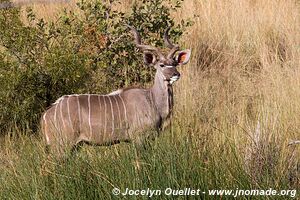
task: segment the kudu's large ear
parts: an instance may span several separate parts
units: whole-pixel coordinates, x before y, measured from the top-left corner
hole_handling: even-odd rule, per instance
[[[144,52],[143,56],[144,60],[144,62],[146,65],[150,65],[151,66],[155,64],[156,60],[156,56],[150,52]]]
[[[188,63],[190,58],[191,52],[191,50],[189,49],[184,50],[179,52],[178,53],[175,59],[178,63],[179,65],[183,65]]]

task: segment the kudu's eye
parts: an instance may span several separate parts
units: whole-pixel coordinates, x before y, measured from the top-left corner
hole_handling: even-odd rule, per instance
[[[160,64],[160,68],[161,66],[162,68],[166,66],[164,64]]]

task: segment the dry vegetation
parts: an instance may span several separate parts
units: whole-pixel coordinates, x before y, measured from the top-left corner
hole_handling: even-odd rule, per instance
[[[185,109],[185,113],[192,113],[194,118],[197,132],[192,132],[196,138],[209,135],[210,140],[206,141],[214,146],[229,139],[239,150],[239,156],[243,155],[248,168],[253,168],[253,173],[260,173],[260,170],[266,170],[263,165],[275,165],[279,161],[278,169],[279,173],[285,170],[294,170],[285,168],[292,162],[295,168],[299,161],[290,155],[299,152],[299,147],[295,148],[287,145],[289,141],[299,139],[299,97],[300,35],[300,25],[299,4],[295,1],[281,1],[265,0],[261,1],[237,0],[229,1],[197,1],[185,3],[185,8],[192,7],[194,11],[196,24],[191,28],[191,32],[186,35],[185,45],[193,48],[194,58],[190,68],[184,70],[185,75],[178,87],[178,93],[184,93],[183,97],[178,95],[177,99],[180,103],[178,110]],[[299,184],[299,170],[297,179]]]
[[[210,179],[222,180],[224,184],[214,184],[208,180],[201,182],[211,186],[228,187],[244,186],[264,188],[289,187],[284,189],[299,188],[300,182],[299,160],[300,156],[300,145],[288,145],[289,141],[300,140],[300,2],[295,0],[212,0],[208,1],[186,0],[180,11],[174,14],[177,21],[192,18],[194,24],[181,39],[181,46],[192,48],[193,57],[190,64],[181,69],[182,79],[176,84],[175,89],[176,106],[171,137],[166,136],[168,140],[172,140],[172,145],[181,143],[173,138],[181,138],[180,134],[184,135],[185,141],[192,145],[192,158],[199,159],[203,168],[217,167],[213,170],[218,171],[218,175],[212,172],[207,174],[218,176]],[[43,5],[39,4],[32,6],[38,15],[50,20],[55,19],[57,13],[65,7],[69,9],[75,9],[75,2],[69,4]],[[124,1],[123,9],[130,8],[131,1]],[[176,149],[178,153],[182,153],[180,149]]]

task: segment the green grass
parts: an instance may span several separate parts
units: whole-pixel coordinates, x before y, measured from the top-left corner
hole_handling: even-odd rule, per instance
[[[186,132],[177,124],[172,129],[165,132],[158,138],[150,143],[146,148],[137,147],[133,144],[121,144],[108,147],[98,147],[84,146],[82,150],[73,157],[70,156],[63,160],[58,160],[54,157],[48,158],[44,150],[44,146],[40,139],[32,136],[6,137],[1,149],[0,199],[127,199],[148,199],[148,196],[113,196],[112,191],[115,187],[125,192],[126,188],[137,190],[149,188],[163,190],[167,188],[179,189],[190,188],[208,192],[209,189],[286,189],[291,189],[291,184],[286,177],[281,177],[276,171],[276,167],[268,166],[266,170],[256,179],[249,174],[234,142],[228,137],[223,142],[213,141],[215,137],[201,138]],[[197,196],[169,196],[161,194],[153,199],[172,199],[176,198],[183,199],[221,199],[221,196],[211,196],[204,194]],[[242,196],[238,199],[251,199],[250,196]],[[217,130],[212,134],[224,135]],[[257,197],[254,199],[266,199],[266,197]],[[267,197],[271,199],[281,199],[277,197]],[[218,146],[213,145],[217,142]]]

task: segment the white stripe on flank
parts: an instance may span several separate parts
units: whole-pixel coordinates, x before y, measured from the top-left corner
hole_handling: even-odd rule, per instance
[[[71,119],[70,111],[69,100],[71,97],[72,96],[68,97],[67,102],[67,108],[68,112],[69,122],[73,132],[74,134],[74,129]]]
[[[47,145],[50,145],[50,140],[47,134],[46,135],[46,130],[45,132],[45,136]]]
[[[47,112],[45,112],[43,116],[43,119],[46,123],[46,116]]]
[[[54,125],[57,130],[57,108],[58,104],[55,105],[54,119]]]
[[[127,122],[127,112],[125,104],[123,99],[119,93],[119,96],[122,102],[124,110],[125,120],[125,126]],[[126,126],[125,128],[127,128]]]
[[[92,134],[91,119],[91,106],[90,99],[90,95],[88,95],[88,112],[89,114],[88,115],[89,119],[88,119],[90,134],[90,140],[92,138]]]
[[[62,110],[63,99],[64,100],[63,98],[60,103],[60,113],[62,124],[63,124],[63,128],[65,128],[65,124],[63,115]]]
[[[116,96],[115,95],[113,96],[116,102],[117,107],[119,116],[119,122],[122,122],[121,121],[121,115],[119,106]],[[119,123],[119,128],[121,128],[120,125],[122,124]]]
[[[102,96],[104,100],[104,104],[105,108],[104,112],[105,116],[104,118],[105,120],[105,124],[104,129],[105,133],[107,133],[107,129],[106,131],[107,125],[107,116],[106,118],[107,112],[106,114],[107,110],[107,107],[106,103],[105,96]]]
[[[46,116],[47,112],[45,112],[43,116],[44,124],[44,131],[46,142],[49,146],[50,143],[49,136],[47,135],[46,126]]]
[[[102,105],[101,107],[100,96],[101,98],[100,94],[98,97],[99,111],[100,116],[99,119],[100,123],[98,123],[102,125],[101,116],[102,116],[101,109]]]
[[[65,95],[61,97],[56,100],[52,105],[55,105],[60,103],[60,101],[64,99]]]
[[[79,96],[79,95],[75,97],[77,97],[78,111],[79,125],[79,133],[81,130],[81,112],[80,105]]]
[[[141,123],[141,119],[138,115],[139,111],[137,107],[137,104],[134,105],[135,110],[134,108],[135,112],[134,111],[135,115],[135,119],[137,123],[136,123],[138,128],[139,126],[140,128]]]
[[[110,98],[112,96],[107,96],[109,99],[111,108],[112,120],[112,135],[114,132],[114,120],[113,107],[112,102]]]
[[[151,108],[155,108],[150,110],[152,110],[151,115],[151,117],[154,117],[156,115],[153,113],[157,111],[157,109],[156,105],[153,99],[153,96],[151,90],[149,90],[150,99],[151,107]]]
[[[169,65],[165,65],[166,68],[173,68],[175,66]]]

